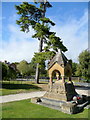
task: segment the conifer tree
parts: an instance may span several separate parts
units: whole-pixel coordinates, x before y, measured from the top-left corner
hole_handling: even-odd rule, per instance
[[[44,60],[48,59],[45,57],[46,55],[50,56],[51,55],[54,54],[55,51],[59,51],[57,50],[60,49],[65,52],[66,50],[67,52],[67,49],[63,44],[60,38],[56,36],[56,33],[55,32],[51,32],[50,30],[50,26],[54,26],[56,24],[53,22],[48,18],[47,19],[45,15],[47,8],[49,8],[53,6],[46,0],[42,0],[42,2],[37,2],[35,0],[36,5],[29,4],[28,2],[24,2],[21,4],[17,6],[15,6],[18,11],[17,14],[21,15],[20,16],[19,20],[17,20],[17,24],[20,25],[21,31],[25,32],[29,32],[29,26],[32,26],[33,30],[34,28],[35,34],[31,37],[36,38],[39,40],[39,53],[35,53],[36,59],[40,58],[40,61],[36,60],[37,64],[36,71],[36,75],[35,80],[36,78],[36,83],[39,83],[39,68],[40,64],[39,66],[41,60],[45,58],[44,57],[47,59]],[[43,50],[43,46],[44,42],[46,45]],[[53,50],[52,54],[51,53],[50,49],[52,48],[54,51]],[[39,3],[39,7],[37,4]]]

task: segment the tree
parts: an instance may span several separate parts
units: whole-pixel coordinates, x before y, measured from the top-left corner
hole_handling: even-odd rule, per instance
[[[77,68],[76,74],[80,76],[85,79],[90,81],[90,72],[89,74],[90,70],[90,51],[88,50],[84,50],[81,54],[80,52],[79,59],[79,64]]]
[[[2,80],[9,80],[15,78],[16,78],[17,73],[16,72],[12,67],[11,68],[9,64],[7,64],[0,62],[0,63],[2,67]]]
[[[78,63],[72,62],[72,75],[75,76],[76,74],[77,67]]]
[[[31,37],[36,38],[38,38],[39,42],[40,40],[39,49],[39,53],[43,52],[43,43],[47,44],[46,48],[45,46],[44,48],[45,52],[50,50],[50,48],[52,48],[56,51],[58,51],[58,47],[59,48],[63,51],[65,51],[63,52],[67,51],[66,47],[63,45],[61,39],[55,35],[57,33],[53,32],[50,32],[50,25],[54,26],[56,24],[50,20],[51,19],[45,17],[46,9],[52,7],[52,6],[47,0],[43,1],[45,0],[42,0],[42,2],[35,2],[36,4],[39,3],[40,5],[41,6],[37,7],[33,5],[26,2],[24,2],[18,6],[16,6],[16,9],[19,11],[16,13],[20,15],[20,19],[18,21],[17,19],[17,24],[20,25],[21,29],[21,31],[25,32],[29,32],[29,26],[32,26],[33,30],[34,28],[35,34]],[[39,83],[39,62],[37,63],[36,72],[36,82]]]
[[[39,66],[38,66],[40,70],[40,75],[44,75],[42,76],[46,75],[47,71],[46,73],[45,67],[46,69],[45,61],[42,59],[41,61],[37,61],[38,60],[38,57],[36,61],[36,58],[34,57],[33,57],[31,62],[30,65],[33,66],[34,71],[36,68],[36,64],[39,63]],[[39,55],[39,57],[40,57],[40,56]]]
[[[22,76],[24,76],[28,75],[29,71],[29,67],[27,61],[24,60],[20,62],[17,66],[17,68],[20,72]]]
[[[12,67],[8,66],[9,70],[8,68],[7,74],[7,78],[11,79],[15,79],[17,75],[17,73]]]
[[[1,62],[0,63],[2,65],[0,65],[2,68],[2,80],[6,80],[7,78],[8,66],[5,64]]]
[[[20,19],[17,21],[17,24],[19,24],[21,28],[21,31],[25,32],[29,32],[29,26],[31,25],[33,29],[39,24],[36,23],[40,23],[40,18],[44,18],[45,17],[46,7],[53,7],[48,3],[50,2],[40,2],[40,7],[39,8],[33,5],[26,2],[22,2],[24,3],[19,6],[16,6],[17,11],[18,10],[17,14],[21,15]],[[39,80],[38,82],[39,78],[39,66],[38,68],[39,64],[37,62],[36,75],[36,81],[38,84]],[[42,52],[43,40],[43,38],[38,38],[39,41],[40,39],[39,52]],[[43,21],[41,24],[43,25]],[[35,2],[36,4],[38,3],[36,2]]]
[[[77,66],[76,73],[75,71],[76,76],[82,77],[82,72],[81,65],[79,63]]]

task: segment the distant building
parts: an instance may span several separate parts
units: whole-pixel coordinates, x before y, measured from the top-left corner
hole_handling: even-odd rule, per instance
[[[6,64],[14,70],[17,71],[17,69],[16,64],[8,62],[7,61],[6,59],[4,62]]]
[[[12,63],[10,65],[8,65],[16,71],[17,69],[16,64]]]

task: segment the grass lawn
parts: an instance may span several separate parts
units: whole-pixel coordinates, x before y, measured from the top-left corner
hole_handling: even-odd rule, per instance
[[[87,109],[86,108],[83,112],[76,114],[74,114],[70,115],[57,110],[56,110],[46,107],[39,105],[34,104],[30,102],[30,99],[26,100],[24,100],[13,102],[7,103],[3,103],[2,106],[2,117],[5,118],[88,118],[88,112],[90,112],[90,108],[89,110]]]
[[[23,82],[19,81],[11,81],[9,84],[9,81],[4,81],[3,83],[0,83],[1,84],[2,84],[2,88],[0,90],[0,95],[6,95],[20,93],[27,92],[38,91],[43,90],[42,87],[38,87],[40,86],[30,81],[21,81]],[[1,86],[1,85],[0,85],[0,86]]]
[[[0,88],[1,86],[0,91],[0,96],[3,95],[15,94],[19,93],[23,93],[36,91],[47,90],[48,82],[42,82],[39,84],[35,84],[35,82],[27,81],[9,81],[11,82],[7,81],[2,81],[4,82],[0,82]],[[68,81],[67,79],[66,82]]]

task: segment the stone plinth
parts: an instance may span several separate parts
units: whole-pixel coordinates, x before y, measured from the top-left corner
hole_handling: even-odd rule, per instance
[[[74,86],[72,82],[66,83],[68,82],[63,83],[63,82],[59,80],[60,81],[57,81],[53,84],[49,85],[48,91],[46,93],[43,97],[43,98],[54,99],[55,100],[68,101],[72,100],[73,96],[77,95],[76,91],[75,90]]]
[[[57,81],[53,84],[49,84],[48,90],[43,97],[39,98],[38,97],[34,98],[31,98],[31,102],[33,103],[42,105],[50,108],[59,110],[65,113],[72,114],[80,112],[82,109],[83,111],[84,106],[86,106],[89,102],[89,97],[88,99],[85,95],[83,98],[82,100],[81,98],[82,102],[82,103],[79,104],[80,101],[78,101],[78,103],[72,100],[74,96],[77,96],[77,94],[75,90],[74,86],[72,82],[67,83],[65,82],[66,83],[59,81]]]
[[[63,112],[68,114],[72,114],[76,112],[77,110],[78,112],[78,109],[76,103],[74,103],[63,101],[54,100],[46,98],[40,98],[41,100],[41,102],[37,102],[37,98],[35,99],[34,99],[33,103],[39,104],[53,109],[59,110]]]
[[[76,103],[75,103],[65,102],[67,103],[63,103],[61,106],[61,111],[65,113],[71,114],[76,113],[78,109]]]

